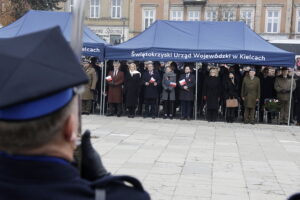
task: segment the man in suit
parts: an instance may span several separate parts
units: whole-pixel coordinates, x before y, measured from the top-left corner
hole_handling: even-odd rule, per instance
[[[156,116],[157,106],[157,101],[159,98],[159,87],[161,83],[161,79],[159,74],[156,70],[155,72],[152,61],[148,61],[144,63],[147,69],[148,70],[143,73],[143,81],[145,89],[144,90],[144,99],[145,107],[144,118],[149,117],[151,116],[154,120]]]

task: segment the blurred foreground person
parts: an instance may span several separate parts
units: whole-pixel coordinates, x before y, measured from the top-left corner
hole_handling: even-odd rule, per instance
[[[109,72],[108,76],[106,78],[106,82],[107,80],[109,86],[108,91],[108,102],[110,110],[110,112],[108,115],[108,116],[112,116],[116,114],[119,118],[121,116],[122,110],[123,93],[122,92],[123,88],[122,88],[124,81],[124,72],[120,71],[120,61],[114,61],[113,64],[114,69],[113,70]]]
[[[244,123],[248,123],[255,124],[254,118],[255,114],[256,103],[259,101],[260,97],[260,79],[255,76],[256,72],[254,68],[251,68],[249,72],[249,75],[244,78],[242,85],[241,92],[241,96],[244,102],[244,110],[245,108],[244,115]]]
[[[292,89],[292,91],[294,91],[296,87],[296,83],[294,79],[292,83],[291,77],[288,74],[288,68],[284,67],[282,69],[282,74],[275,79],[275,82],[274,87],[277,93],[277,98],[280,102],[281,109],[280,110],[280,123],[283,124],[287,125],[288,124],[288,120],[290,101],[290,96],[291,84],[293,84]]]
[[[181,102],[181,120],[187,119],[189,121],[192,113],[192,103],[194,100],[194,90],[196,82],[195,77],[195,75],[191,73],[192,71],[190,66],[186,65],[184,68],[184,72],[186,73],[180,75],[179,80],[179,85],[180,89],[179,94],[179,99]]]
[[[81,172],[71,164],[74,160],[74,152],[78,138],[79,120],[78,100],[79,86],[89,81],[59,28],[54,28],[24,36],[0,40],[0,82],[2,87],[0,94],[0,200],[19,200],[23,199],[38,200],[91,200],[96,199],[117,200],[126,198],[132,200],[146,200],[150,199],[138,180],[127,176],[110,176],[103,166],[100,157],[91,145],[90,134],[87,130],[81,139]],[[7,68],[7,63],[10,63],[10,68]]]
[[[175,96],[175,89],[177,85],[176,82],[176,74],[175,74],[170,66],[166,66],[165,70],[165,74],[163,76],[162,85],[163,89],[162,94],[163,106],[164,114],[163,118],[165,119],[169,117],[171,119],[173,119],[174,114]]]
[[[137,72],[136,64],[132,62],[130,63],[128,63],[128,71],[125,78],[125,100],[126,106],[128,109],[128,117],[130,118],[134,118],[135,114],[136,107],[138,103],[138,99],[141,88],[141,83],[142,85],[141,78],[141,74],[138,70]]]

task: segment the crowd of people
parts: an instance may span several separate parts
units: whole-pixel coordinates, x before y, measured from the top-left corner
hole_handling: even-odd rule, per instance
[[[93,57],[90,62],[83,65],[90,81],[82,97],[83,101],[83,107],[82,114],[88,114],[94,111],[97,106],[100,102],[100,95],[104,94],[107,103],[104,109],[107,116],[115,116],[127,115],[132,118],[138,115],[145,118],[149,117],[153,118],[160,117],[164,119],[177,117],[183,120],[190,120],[194,115],[196,110],[198,116],[212,122],[220,120],[225,120],[229,123],[241,120],[245,123],[255,124],[257,122],[262,122],[273,123],[275,118],[279,124],[288,124],[288,119],[296,121],[297,125],[300,125],[300,106],[296,103],[300,101],[300,69],[296,70],[296,72],[292,87],[291,69],[286,67],[256,66],[245,66],[229,64],[211,64],[203,63],[197,66],[193,63],[159,62],[145,61],[147,62],[123,61],[108,61],[107,66],[106,74],[103,75],[104,71],[102,66],[97,64],[97,60]],[[289,118],[290,96],[291,87],[293,91],[291,115]],[[194,108],[196,103],[197,109]]]

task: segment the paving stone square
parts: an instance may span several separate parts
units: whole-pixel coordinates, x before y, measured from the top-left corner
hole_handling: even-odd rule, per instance
[[[154,200],[257,200],[283,200],[295,192],[300,192],[300,127],[292,126],[265,125],[265,124],[248,125],[237,123],[229,124],[222,122],[211,123],[204,121],[190,121],[136,118],[132,119],[125,117],[107,117],[95,115],[91,115],[82,117],[83,129],[90,129],[93,137],[93,145],[101,155],[106,168],[113,174],[128,174],[138,178]]]

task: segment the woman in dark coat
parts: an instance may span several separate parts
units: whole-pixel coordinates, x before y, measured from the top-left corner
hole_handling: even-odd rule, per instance
[[[216,121],[219,107],[219,103],[221,94],[221,82],[219,78],[218,76],[217,78],[217,72],[215,68],[211,68],[210,72],[210,76],[204,81],[203,90],[203,95],[204,99],[207,103],[207,120],[210,121]]]
[[[128,117],[130,118],[134,118],[135,114],[135,110],[138,103],[138,99],[141,87],[142,82],[141,79],[141,73],[137,71],[137,69],[135,63],[130,63],[128,67],[129,67],[129,69],[126,75],[125,82],[125,98],[126,106],[128,109]]]
[[[163,90],[162,91],[162,95],[161,99],[163,100],[163,104],[164,114],[163,118],[165,119],[168,117],[171,119],[173,119],[174,113],[175,95],[175,89],[177,85],[176,82],[176,74],[175,74],[170,66],[166,66],[164,76],[163,74],[162,81],[162,86]]]
[[[238,101],[239,93],[239,84],[234,74],[235,73],[229,73],[228,77],[225,83],[225,99],[237,99]],[[231,123],[235,120],[238,107],[232,108],[227,107],[226,116],[226,120]]]
[[[181,102],[181,120],[185,120],[184,119],[190,120],[192,107],[192,103],[194,99],[194,95],[195,79],[195,75],[193,74],[191,74],[191,70],[190,66],[186,65],[184,69],[185,74],[181,74],[179,78],[179,89],[180,87],[179,95],[179,99]]]

